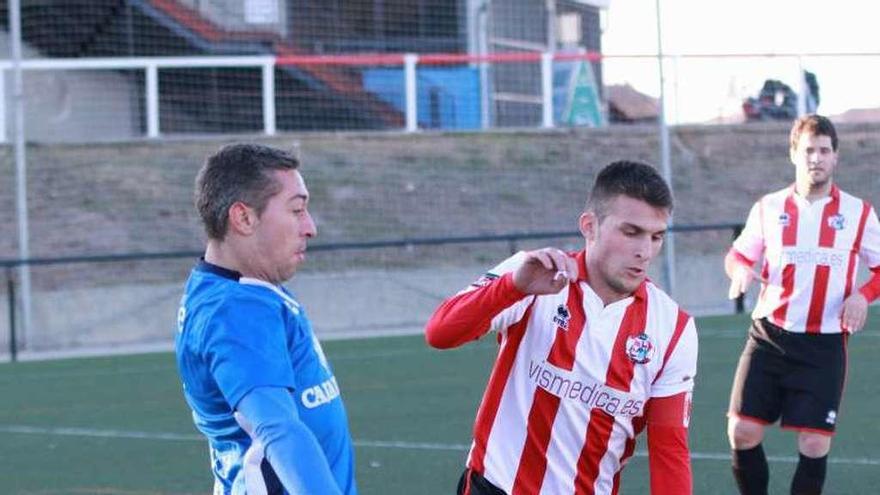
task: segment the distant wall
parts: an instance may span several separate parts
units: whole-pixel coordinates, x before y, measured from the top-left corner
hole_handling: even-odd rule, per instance
[[[325,134],[287,135],[258,141],[299,150],[319,233],[311,245],[338,242],[548,231],[573,231],[594,174],[601,166],[618,159],[657,160],[657,130],[651,126],[597,130],[460,134]],[[27,150],[31,256],[50,257],[201,249],[202,235],[192,207],[193,176],[206,155],[233,138],[145,141],[118,144],[30,146]],[[437,303],[516,250],[552,244],[571,251],[582,246],[580,238],[568,238],[527,242],[405,247],[374,250],[310,251],[307,262],[290,285],[308,309],[320,338],[418,332]],[[20,339],[30,352],[107,352],[169,347],[173,336],[178,298],[193,259],[33,266],[33,329]],[[790,184],[794,174],[787,156],[787,125],[676,128],[672,130],[672,161],[676,199],[675,221],[680,224],[742,222],[755,198]],[[721,261],[731,241],[731,231],[676,235],[676,299],[693,314],[732,312]],[[841,126],[841,160],[837,177],[842,188],[876,203],[880,198],[880,177],[877,173],[879,126]],[[0,147],[0,201],[0,219],[6,227],[0,237],[0,258],[16,257],[14,174],[11,148]],[[8,345],[5,283],[0,288],[0,356]],[[651,278],[663,285],[662,258],[651,270]]]
[[[290,134],[269,139],[250,136],[241,138],[299,150],[303,161],[302,171],[314,196],[312,208],[318,220],[320,242],[572,229],[595,171],[612,160],[627,158],[658,162],[658,132],[652,125],[593,130],[538,132],[383,134]],[[82,145],[41,145],[28,147],[28,192],[32,255],[40,257],[188,249],[201,246],[201,235],[192,207],[192,179],[205,156],[233,137]],[[752,202],[762,193],[784,187],[794,179],[787,148],[787,124],[757,124],[737,126],[678,127],[671,130],[676,222],[686,224],[743,221]],[[875,203],[880,202],[880,125],[840,125],[841,159],[836,179],[842,188]],[[11,228],[0,239],[0,258],[16,257],[14,167],[11,147],[0,147],[0,173],[8,179],[0,183],[0,221]]]

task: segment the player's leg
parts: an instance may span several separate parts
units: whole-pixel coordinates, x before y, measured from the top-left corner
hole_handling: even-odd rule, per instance
[[[782,394],[778,388],[780,364],[778,351],[771,339],[767,337],[761,322],[755,321],[750,329],[749,336],[742,354],[734,377],[728,414],[728,436],[732,451],[732,472],[740,493],[744,495],[766,495],[769,483],[769,469],[762,444],[765,426],[775,421],[780,415]]]
[[[791,489],[791,495],[821,495],[827,467],[827,456],[830,450],[831,442],[831,436],[821,433],[801,431],[798,435],[799,462],[792,480]]]
[[[789,348],[793,355],[800,356],[801,365],[787,380],[788,384],[799,391],[791,394],[790,399],[785,404],[782,416],[782,427],[798,430],[798,442],[799,460],[791,485],[791,495],[817,495],[822,493],[827,467],[827,458],[836,424],[838,410],[842,394],[846,368],[845,345],[845,336],[831,335],[803,335],[794,340],[802,341]]]

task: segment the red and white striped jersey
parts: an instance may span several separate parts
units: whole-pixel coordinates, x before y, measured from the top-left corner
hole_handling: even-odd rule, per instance
[[[844,300],[852,292],[860,257],[874,270],[880,265],[880,224],[875,211],[869,203],[846,193],[833,184],[829,197],[811,203],[796,193],[794,186],[763,196],[752,208],[743,231],[733,244],[732,253],[738,260],[751,266],[763,256],[761,275],[763,279],[758,301],[753,312],[754,319],[767,318],[776,325],[789,331],[803,333],[842,333],[841,314]]]
[[[444,303],[458,305],[455,317],[442,306],[428,324],[438,328],[459,323],[473,313],[485,313],[489,307],[495,308],[488,327],[497,332],[501,347],[475,422],[473,442],[467,465],[508,494],[618,494],[621,469],[634,452],[636,435],[645,427],[644,413],[651,408],[650,399],[680,395],[681,400],[675,403],[676,428],[684,432],[683,447],[656,455],[677,466],[655,478],[652,464],[652,484],[676,483],[672,478],[686,478],[681,487],[655,489],[655,493],[690,493],[690,473],[686,431],[697,360],[697,335],[693,319],[655,285],[646,281],[629,297],[606,306],[588,284],[583,250],[576,257],[580,267],[579,278],[557,294],[525,296],[514,287],[511,272],[522,263],[525,253],[519,253],[502,263],[469,289]],[[649,437],[649,449],[655,449]]]

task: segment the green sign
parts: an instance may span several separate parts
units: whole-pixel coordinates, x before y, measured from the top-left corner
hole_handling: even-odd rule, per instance
[[[596,82],[591,63],[587,61],[578,61],[572,71],[569,83],[567,103],[563,115],[563,123],[576,126],[600,127],[606,125],[601,103],[596,86]]]

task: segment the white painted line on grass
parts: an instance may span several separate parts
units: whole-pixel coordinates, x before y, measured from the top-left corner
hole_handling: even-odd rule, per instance
[[[7,433],[29,434],[55,436],[73,436],[99,438],[141,439],[171,441],[187,441],[204,440],[203,436],[195,434],[184,434],[160,432],[150,432],[123,430],[109,430],[75,427],[39,427],[19,425],[0,425],[0,432]]]
[[[73,436],[99,438],[137,439],[167,441],[205,441],[204,437],[198,434],[190,434],[120,430],[108,429],[110,430],[74,427],[42,427],[19,425],[0,425],[0,432],[5,433],[56,436]],[[353,442],[357,447],[439,451],[453,451],[466,452],[471,446],[466,444],[396,441],[357,440]],[[839,458],[829,457],[828,462],[832,464],[855,465],[880,466],[880,459],[868,458]],[[691,452],[691,458],[697,460],[730,461],[730,453],[713,453]],[[768,456],[769,462],[796,464],[799,458],[792,456]],[[647,451],[638,451],[633,454],[637,457],[647,457]]]

